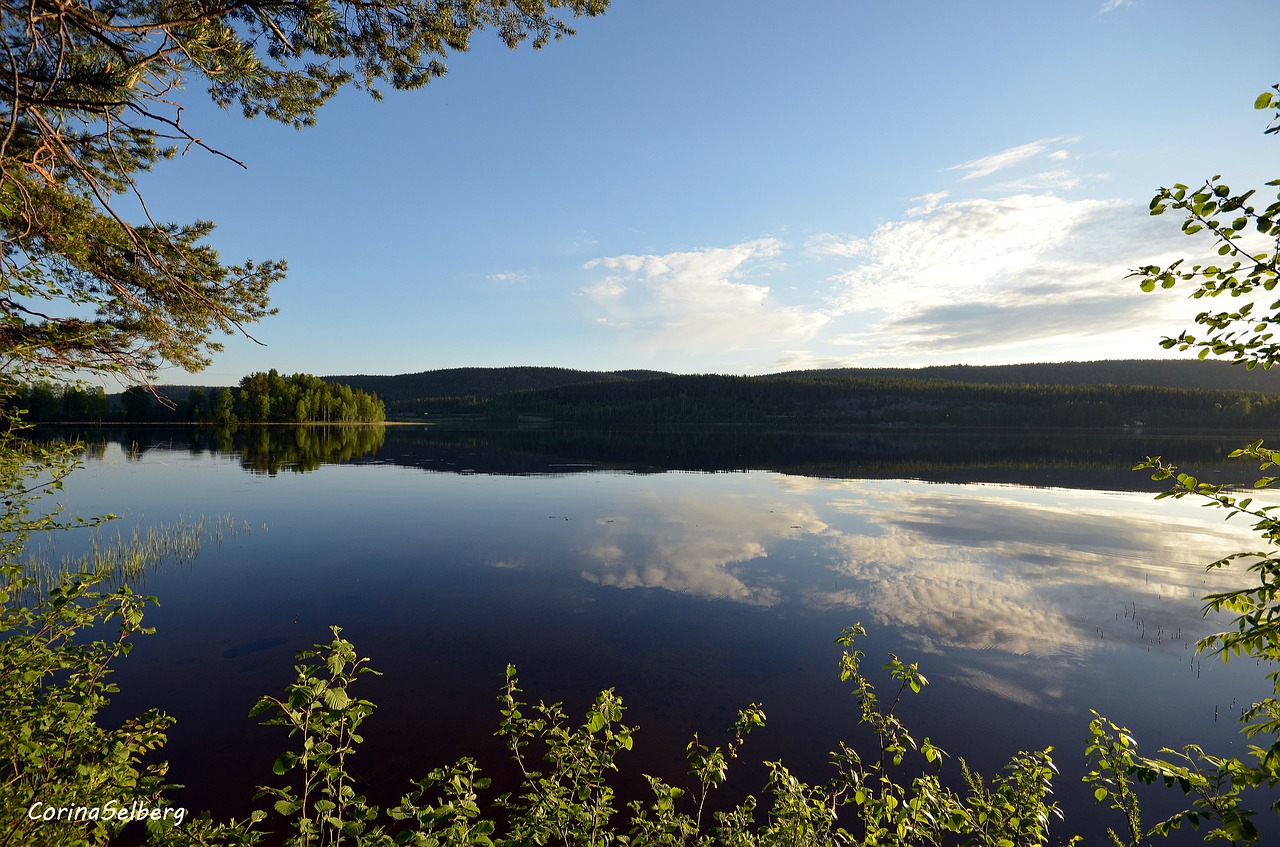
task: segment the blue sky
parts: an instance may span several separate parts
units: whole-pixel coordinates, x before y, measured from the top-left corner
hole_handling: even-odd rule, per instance
[[[1182,294],[1143,295],[1125,275],[1134,266],[1212,251],[1209,244],[1180,235],[1176,217],[1148,218],[1146,206],[1156,187],[1221,175],[1234,186],[1272,180],[1280,142],[1262,134],[1268,117],[1251,109],[1255,96],[1280,78],[1274,59],[1273,0],[1061,0],[1054,2],[615,0],[605,17],[577,22],[578,36],[542,49],[509,51],[486,32],[427,90],[371,99],[346,91],[320,113],[318,126],[300,132],[202,104],[193,85],[183,123],[209,143],[247,163],[247,170],[196,150],[160,166],[141,186],[157,219],[217,221],[214,242],[227,261],[287,257],[291,272],[273,296],[280,313],[251,329],[263,346],[233,337],[210,369],[197,375],[166,369],[160,382],[233,384],[250,371],[393,374],[460,366],[549,365],[590,369],[653,368],[685,373],[759,374],[806,367],[972,364],[1160,356],[1158,339],[1186,327],[1198,308]]]

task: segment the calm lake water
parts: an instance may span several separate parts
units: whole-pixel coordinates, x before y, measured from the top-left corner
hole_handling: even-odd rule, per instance
[[[1090,708],[1132,728],[1145,751],[1197,741],[1221,753],[1241,750],[1233,719],[1266,689],[1257,664],[1194,657],[1194,641],[1224,624],[1201,618],[1201,595],[1247,584],[1247,574],[1203,569],[1208,560],[1254,545],[1246,525],[1187,501],[1153,501],[1156,483],[1127,469],[1147,454],[1162,454],[1211,480],[1250,479],[1248,464],[1225,462],[1226,451],[1260,434],[1158,439],[1124,434],[822,433],[776,431],[452,433],[394,427],[351,431],[268,429],[227,433],[149,428],[92,433],[86,466],[70,478],[64,499],[71,514],[117,513],[110,530],[228,515],[239,528],[187,567],[161,566],[141,587],[161,600],[147,622],[159,629],[119,665],[114,718],[157,705],[177,717],[167,750],[181,805],[243,816],[251,807],[252,786],[272,782],[271,761],[286,745],[284,734],[245,717],[255,699],[291,681],[294,651],[325,639],[335,623],[385,675],[369,680],[362,695],[379,704],[354,769],[376,802],[395,802],[411,780],[462,755],[474,755],[500,781],[510,776],[497,729],[496,696],[508,662],[516,663],[528,698],[562,701],[579,715],[599,689],[617,687],[639,732],[634,753],[622,760],[623,790],[641,795],[642,772],[682,781],[684,747],[695,732],[718,744],[740,706],[761,702],[770,724],[751,739],[723,795],[732,802],[763,787],[763,760],[781,759],[803,777],[819,781],[838,738],[863,743],[849,690],[837,680],[834,638],[845,625],[864,623],[869,669],[890,651],[919,663],[932,684],[900,708],[910,727],[990,776],[1017,750],[1054,746],[1067,833],[1084,832],[1093,844],[1121,821],[1095,805],[1079,779]],[[54,560],[84,541],[66,533],[45,543]]]

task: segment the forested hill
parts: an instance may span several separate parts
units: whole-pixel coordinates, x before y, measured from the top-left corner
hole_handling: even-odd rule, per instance
[[[417,402],[425,404],[435,398],[488,398],[511,392],[537,390],[590,383],[644,380],[673,375],[665,372],[642,370],[630,370],[609,372],[580,370],[551,367],[453,368],[390,376],[364,375],[324,376],[325,381],[346,384],[353,388],[376,394],[393,409]]]
[[[1055,363],[1036,363],[988,366],[956,365],[915,368],[850,368],[788,372],[777,376],[793,376],[814,379],[859,377],[929,379],[993,385],[1010,384],[1045,385],[1122,385],[1188,389],[1222,389],[1244,391],[1280,392],[1280,367],[1269,371],[1258,368],[1251,371],[1222,361],[1189,360],[1108,360]]]
[[[1280,373],[1249,371],[1218,362],[1190,361],[1126,361],[912,369],[849,369],[806,371],[751,377],[655,374],[651,372],[591,372],[549,368],[460,369],[394,377],[334,377],[385,397],[389,414],[401,418],[484,418],[499,424],[535,420],[590,424],[744,423],[777,421],[872,426],[1065,426],[1280,427]]]
[[[915,368],[849,368],[784,372],[769,378],[813,380],[846,379],[853,377],[926,380],[995,385],[1133,385],[1185,389],[1220,389],[1280,393],[1280,368],[1270,371],[1258,369],[1251,371],[1221,361],[1181,360],[1112,360],[984,366],[956,365]],[[583,384],[640,381],[676,376],[670,373],[650,370],[594,371],[549,367],[485,367],[444,369],[397,375],[339,375],[322,377],[325,381],[344,384],[366,392],[375,393],[393,408],[426,407],[434,398],[469,398],[486,399],[512,392],[540,390]]]
[[[959,383],[943,380],[861,376],[808,378],[800,375],[741,377],[707,375],[668,377],[646,381],[594,383],[507,394],[468,403],[436,403],[432,414],[482,416],[498,424],[537,420],[579,424],[638,425],[689,423],[706,424],[787,422],[808,424],[870,426],[1085,427],[1149,426],[1187,428],[1280,428],[1280,393],[1106,385],[1098,386]]]

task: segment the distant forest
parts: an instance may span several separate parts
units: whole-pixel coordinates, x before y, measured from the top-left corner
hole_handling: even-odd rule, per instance
[[[1197,388],[1280,393],[1280,371],[1248,370],[1218,361],[1184,360],[1104,360],[1100,361],[983,366],[958,365],[917,368],[852,368],[785,372],[756,379],[839,379],[851,377],[939,380],[963,383],[1035,385],[1121,385],[1192,389]],[[388,411],[421,415],[432,401],[442,398],[488,398],[512,392],[594,383],[646,381],[680,375],[652,370],[588,371],[549,367],[503,367],[499,368],[453,368],[390,376],[347,375],[322,377],[379,395],[388,405]]]
[[[159,386],[163,401],[137,386],[115,396],[76,387],[31,386],[20,399],[35,421],[155,421],[220,423],[377,421],[488,422],[501,426],[535,423],[621,425],[790,423],[884,427],[922,426],[1280,428],[1280,371],[1249,370],[1214,361],[1117,360],[996,366],[954,366],[913,369],[844,369],[799,371],[765,376],[681,375],[639,370],[605,372],[542,367],[448,369],[395,376],[284,376],[274,371],[249,375],[235,388]]]
[[[1280,372],[1249,371],[1220,362],[1198,361],[1119,360],[979,367],[955,366],[914,369],[845,369],[802,371],[755,377],[712,375],[683,376],[649,371],[595,372],[553,368],[452,369],[397,376],[354,376],[332,377],[367,390],[377,389],[393,418],[442,421],[483,419],[499,424],[545,422],[622,425],[780,422],[877,426],[1048,426],[1077,427],[1148,426],[1230,428],[1280,426]]]
[[[132,386],[120,394],[108,396],[102,389],[44,384],[26,385],[13,402],[28,410],[27,419],[33,422],[189,422],[226,424],[249,423],[347,423],[384,421],[386,408],[377,395],[304,373],[283,376],[275,370],[247,375],[236,388],[181,387],[175,390]]]
[[[777,422],[885,426],[1106,427],[1141,426],[1231,428],[1280,426],[1280,394],[1200,389],[1178,389],[1143,386],[995,385],[901,378],[777,376],[773,377],[682,376],[637,382],[592,383],[506,394],[487,399],[465,398],[435,401],[434,417],[480,416],[495,422],[514,423],[552,422],[585,424],[746,423]]]

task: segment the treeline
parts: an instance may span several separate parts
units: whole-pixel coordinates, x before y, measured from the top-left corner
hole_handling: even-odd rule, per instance
[[[26,419],[35,422],[57,421],[62,422],[101,422],[116,419],[111,402],[101,387],[62,386],[45,383],[23,385],[14,390],[9,400],[11,406],[27,410]]]
[[[32,422],[195,422],[227,425],[245,423],[360,423],[385,421],[386,408],[377,395],[301,373],[284,376],[274,370],[247,375],[236,388],[192,388],[170,397],[163,387],[154,390],[133,385],[115,398],[108,397],[102,389],[41,383],[25,386],[16,393],[13,403],[29,412],[25,417]]]
[[[499,423],[535,419],[588,424],[743,423],[779,422],[887,426],[1111,427],[1123,425],[1203,428],[1280,427],[1280,395],[1258,392],[1165,388],[1125,385],[1041,385],[981,384],[893,377],[843,377],[829,373],[815,376],[793,375],[759,377],[683,376],[633,382],[595,383],[508,394],[483,401],[442,403],[441,410],[456,414],[481,415]]]

